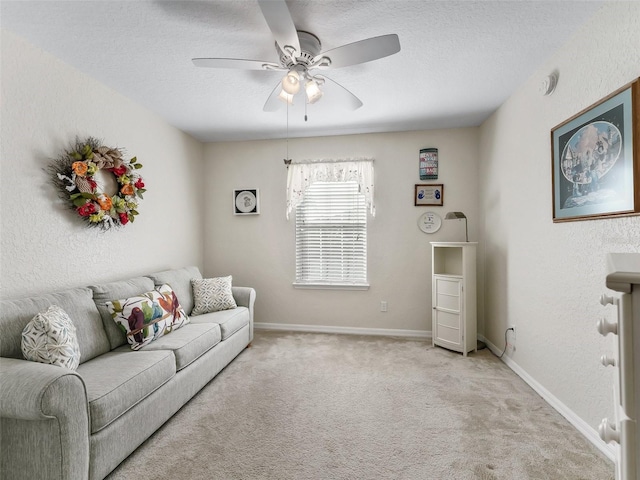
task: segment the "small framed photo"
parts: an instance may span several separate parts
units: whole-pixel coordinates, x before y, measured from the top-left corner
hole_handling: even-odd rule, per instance
[[[259,206],[259,189],[238,189],[233,191],[233,203],[234,215],[256,215],[260,213]]]
[[[585,109],[551,130],[552,168],[553,222],[561,222],[633,215],[640,215],[640,78]]]
[[[424,184],[415,185],[414,202],[414,206],[443,206],[443,184],[432,184],[428,185]]]

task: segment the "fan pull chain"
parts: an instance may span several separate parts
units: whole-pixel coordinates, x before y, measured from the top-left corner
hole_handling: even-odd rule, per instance
[[[286,109],[286,157],[285,162],[289,162],[290,164],[289,151],[289,105],[287,102]]]
[[[307,114],[307,109],[308,103],[306,99],[305,100],[305,114],[304,119],[306,123],[308,119]]]

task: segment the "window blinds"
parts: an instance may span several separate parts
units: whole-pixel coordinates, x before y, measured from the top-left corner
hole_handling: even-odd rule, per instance
[[[315,182],[307,188],[303,200],[296,209],[296,283],[303,284],[336,285],[363,285],[367,284],[366,253],[367,202],[364,194],[360,193],[359,183],[355,181],[346,182]]]

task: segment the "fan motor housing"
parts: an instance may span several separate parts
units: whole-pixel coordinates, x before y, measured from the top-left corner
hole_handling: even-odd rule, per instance
[[[306,67],[312,64],[313,60],[321,51],[321,43],[318,37],[309,32],[298,30],[297,32],[301,51],[299,57],[293,58],[288,52],[281,50],[277,43],[275,45],[279,56],[281,65],[290,70],[295,64],[302,64]]]

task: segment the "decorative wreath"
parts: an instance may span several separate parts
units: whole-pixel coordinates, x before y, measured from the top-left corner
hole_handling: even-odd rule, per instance
[[[77,139],[74,148],[61,155],[50,167],[62,197],[70,202],[70,207],[92,227],[99,227],[105,230],[115,226],[122,226],[134,221],[137,214],[138,198],[142,199],[146,190],[143,179],[137,172],[142,166],[135,156],[129,160],[123,159],[123,153],[120,149],[102,146],[100,141],[90,137],[83,141]],[[111,196],[99,190],[99,186],[94,177],[100,170],[112,173],[117,183],[117,192]]]

